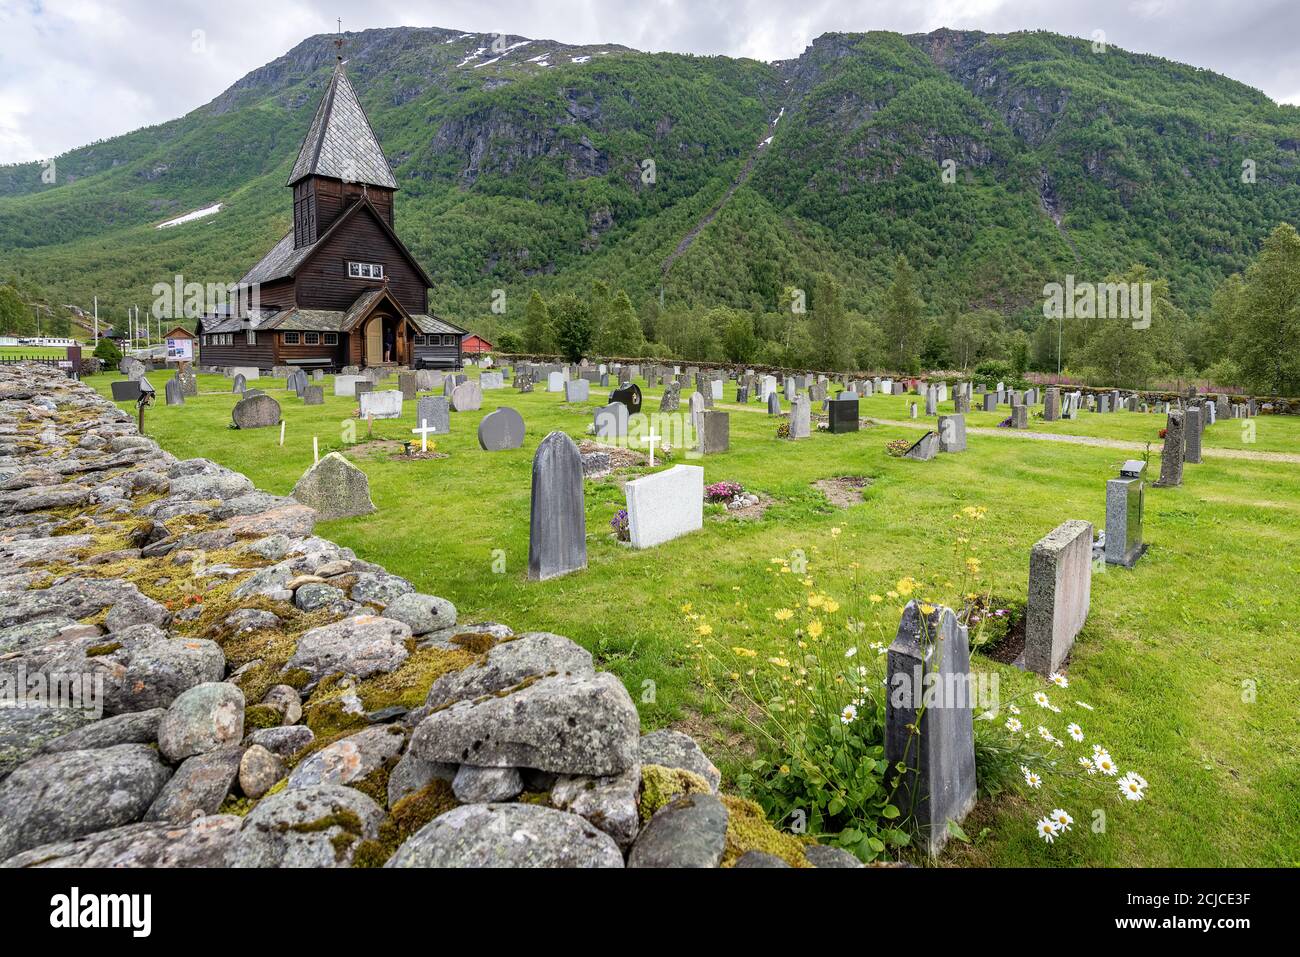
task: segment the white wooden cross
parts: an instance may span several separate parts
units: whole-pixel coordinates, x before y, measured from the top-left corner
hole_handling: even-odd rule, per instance
[[[649,464],[652,468],[655,464],[654,454],[655,450],[655,445],[662,437],[655,432],[653,421],[650,426],[650,434],[641,438],[641,443],[649,445]]]
[[[421,419],[421,428],[411,429],[412,433],[420,435],[421,439],[421,449],[422,453],[427,452],[427,435],[437,433],[437,428],[429,427],[426,420]]]
[[[279,446],[283,448],[285,436],[285,430],[286,422],[282,419],[280,426]]]
[[[317,436],[313,436],[313,455],[314,463],[319,463],[318,438]]]

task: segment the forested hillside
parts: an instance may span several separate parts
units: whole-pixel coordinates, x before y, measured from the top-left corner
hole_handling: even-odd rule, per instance
[[[1150,376],[1192,374],[1233,356],[1214,324],[1222,321],[1224,280],[1245,271],[1278,224],[1300,222],[1300,113],[1222,75],[1049,33],[827,34],[794,60],[770,64],[424,29],[394,28],[346,35],[347,68],[399,181],[397,228],[435,280],[432,309],[491,336],[522,337],[529,298],[596,302],[624,291],[650,349],[678,354],[748,353],[749,360],[949,365],[1000,357],[1055,371],[1059,336],[1066,368],[1090,363],[1085,331],[1054,332],[1042,318],[1043,286],[1070,274],[1083,283],[1135,272],[1159,284],[1170,331],[1154,348]],[[196,282],[233,281],[289,229],[291,193],[283,186],[334,61],[333,37],[316,36],[242,79],[217,99],[180,119],[57,156],[54,183],[43,182],[39,163],[0,167],[0,277],[39,287],[49,303],[87,306],[97,293],[104,317],[149,304],[151,286],[179,273]],[[218,214],[161,230],[160,222],[218,203]],[[814,321],[819,293],[823,312],[845,317],[819,328]],[[900,312],[917,316],[911,332],[887,317]],[[823,343],[828,327],[843,341]]]

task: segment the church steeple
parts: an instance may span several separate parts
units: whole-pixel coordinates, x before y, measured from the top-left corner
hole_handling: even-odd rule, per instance
[[[295,247],[312,244],[346,208],[363,197],[370,199],[392,226],[392,193],[399,187],[373,130],[345,71],[341,53],[342,39],[334,41],[339,48],[338,58],[327,88],[303,142],[288,183],[294,190],[295,222]]]

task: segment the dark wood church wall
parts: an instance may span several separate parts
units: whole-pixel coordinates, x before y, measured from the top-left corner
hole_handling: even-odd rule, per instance
[[[322,246],[297,273],[297,303],[300,308],[347,310],[362,293],[378,284],[375,280],[353,278],[348,275],[349,261],[382,264],[389,290],[408,312],[423,313],[427,307],[427,292],[420,277],[374,219],[363,210],[347,222],[343,228],[324,242]]]

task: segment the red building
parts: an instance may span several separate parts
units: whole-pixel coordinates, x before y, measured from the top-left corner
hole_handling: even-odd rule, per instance
[[[462,342],[462,352],[465,354],[473,354],[488,353],[494,351],[495,346],[477,334],[467,334]]]
[[[350,366],[460,367],[463,329],[428,312],[428,293],[432,281],[395,232],[393,210],[397,182],[339,59],[304,141],[287,185],[293,189],[293,229],[240,279],[240,291],[257,290],[255,307],[246,302],[202,318],[197,329],[204,366],[292,366],[333,369]]]

